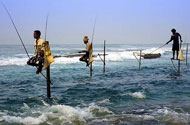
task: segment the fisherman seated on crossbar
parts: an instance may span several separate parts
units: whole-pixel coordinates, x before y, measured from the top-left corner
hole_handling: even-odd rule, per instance
[[[180,42],[182,42],[182,38],[180,34],[176,32],[176,29],[173,29],[171,30],[172,34],[171,39],[165,44],[171,43],[169,42],[173,41],[173,45],[172,49],[173,53],[173,58],[170,59],[174,59],[175,57],[175,51],[177,55],[176,56],[176,60],[178,60],[179,49],[180,47],[179,40],[180,38]]]
[[[36,75],[37,74],[38,74],[42,71],[44,59],[44,51],[42,49],[44,41],[40,38],[41,34],[42,33],[38,30],[34,31],[34,32],[33,36],[35,40],[34,43],[34,48],[35,52],[34,56],[30,58],[27,62],[28,65],[37,67]]]
[[[86,50],[79,51],[78,53],[84,53],[86,54],[82,56],[79,60],[85,62],[86,62],[86,66],[89,66],[89,60],[88,62],[89,58],[89,53],[91,49],[91,44],[87,41],[89,41],[88,36],[85,36],[83,40],[85,45],[86,45]]]

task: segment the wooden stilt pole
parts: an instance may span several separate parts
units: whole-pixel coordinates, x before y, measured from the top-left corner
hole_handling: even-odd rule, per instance
[[[181,61],[178,59],[178,74],[180,75],[180,64],[181,64]],[[181,49],[182,43],[180,42],[180,49]],[[178,56],[179,56],[179,52],[178,52]],[[177,57],[178,58],[178,57]]]
[[[105,51],[106,47],[106,41],[104,39],[104,62],[103,69],[103,73],[105,73],[105,67],[106,63],[105,62],[106,50]]]
[[[180,62],[182,61],[178,60],[178,74],[180,74]]]
[[[139,71],[141,68],[141,60],[142,50],[140,50],[140,54],[139,63]]]
[[[188,64],[188,44],[187,42],[186,54],[186,67]]]
[[[92,77],[92,73],[93,71],[92,67],[92,63],[90,63],[90,77]]]
[[[47,98],[50,98],[51,96],[51,92],[50,79],[50,66],[48,66],[46,70],[47,76],[47,82],[46,80],[47,84]]]
[[[93,68],[92,63],[91,61],[90,66],[90,77],[92,77]],[[93,55],[93,43],[91,43],[91,49]]]

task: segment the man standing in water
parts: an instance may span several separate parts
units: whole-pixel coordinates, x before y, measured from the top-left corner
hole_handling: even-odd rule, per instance
[[[86,66],[89,66],[89,62],[88,62],[90,50],[91,50],[91,44],[87,41],[89,41],[88,36],[85,36],[83,40],[84,42],[85,45],[86,43],[86,50],[79,51],[79,53],[84,53],[86,54],[79,59],[79,60],[85,62],[86,62]]]
[[[173,41],[173,45],[172,49],[173,53],[173,58],[170,59],[174,59],[175,57],[175,53],[176,51],[177,55],[176,59],[178,60],[179,47],[180,47],[179,42],[179,38],[181,43],[182,42],[182,38],[180,34],[175,31],[177,30],[173,29],[171,30],[172,34],[171,39],[165,44],[171,43],[169,42]]]
[[[27,64],[32,66],[36,66],[37,68],[36,74],[38,74],[42,71],[44,59],[44,53],[42,49],[42,48],[44,41],[40,38],[41,34],[42,33],[38,30],[35,30],[33,36],[35,40],[34,43],[34,48],[35,52],[34,56],[29,59],[27,63]]]

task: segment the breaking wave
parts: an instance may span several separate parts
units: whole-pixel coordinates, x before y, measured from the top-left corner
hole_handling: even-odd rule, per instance
[[[25,113],[20,113],[14,116],[10,115],[8,115],[5,113],[0,113],[1,118],[0,119],[0,123],[15,123],[27,125],[30,124],[73,124],[84,124],[88,121],[87,120],[100,116],[104,116],[110,114],[112,114],[112,112],[106,108],[97,106],[98,105],[92,104],[88,107],[83,108],[77,107],[73,107],[65,105],[55,105],[49,106],[45,104],[46,105],[40,108],[27,110]],[[26,107],[27,109],[29,108],[27,104],[23,104],[25,105],[21,108]],[[27,114],[29,113],[30,115]],[[29,116],[24,116],[27,115]]]
[[[28,110],[24,113],[20,113],[15,115],[16,116],[5,114],[7,113],[0,112],[0,123],[14,123],[27,125],[34,124],[82,124],[105,123],[119,124],[120,123],[132,123],[144,121],[148,121],[153,123],[160,122],[170,124],[189,124],[190,122],[190,114],[184,112],[180,112],[180,113],[168,108],[155,109],[151,110],[140,109],[131,111],[124,111],[120,114],[115,114],[111,111],[106,108],[93,104],[92,104],[87,107],[82,108],[78,107],[73,107],[65,105],[55,105],[42,107],[35,109],[28,109],[29,107],[27,106]]]
[[[11,57],[7,58],[0,59],[0,66],[8,66],[6,65],[11,66],[12,65],[23,66],[27,64],[28,58],[22,58],[14,57],[10,58]]]
[[[107,52],[108,56],[107,54],[106,59],[108,61],[123,61],[129,59],[135,59],[134,54],[133,56],[133,52],[135,52],[139,53],[139,51],[137,51],[137,50],[133,48],[129,48],[128,50],[116,51],[109,51]],[[0,57],[0,66],[5,66],[9,65],[7,66],[13,65],[22,66],[26,65],[26,63],[28,59],[28,58],[24,57],[26,56],[22,54],[18,54],[13,57],[7,57],[9,58],[4,57]],[[69,58],[63,57],[59,57],[61,58],[56,58],[54,64],[69,64],[78,63],[79,61],[79,57]],[[155,52],[155,53],[159,53],[163,54],[168,51],[170,51],[170,49],[166,48],[162,48],[164,49],[161,49]],[[143,50],[143,53],[149,53],[156,49],[157,48],[150,48],[152,49],[147,49]],[[95,60],[100,60],[100,58],[98,57],[96,58],[93,59]],[[99,53],[95,52],[93,53],[96,55]]]

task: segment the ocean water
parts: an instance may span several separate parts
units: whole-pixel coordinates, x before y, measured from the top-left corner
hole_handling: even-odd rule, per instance
[[[142,69],[138,71],[138,64],[133,54],[133,53],[143,48],[143,53],[149,53],[161,45],[115,45],[107,45],[107,54],[109,54],[106,58],[106,73],[103,75],[103,64],[99,58],[95,58],[93,65],[93,75],[90,79],[89,70],[84,63],[80,62],[78,57],[72,58],[67,58],[63,57],[54,59],[56,60],[51,66],[51,80],[55,84],[51,86],[52,96],[51,100],[46,98],[46,82],[44,78],[35,74],[35,68],[26,65],[27,57],[21,45],[0,45],[0,125],[28,125],[32,124],[49,125],[73,125],[81,125],[85,124],[94,125],[100,125],[117,124],[126,125],[157,124],[161,125],[170,124],[190,124],[190,75],[189,68],[182,61],[181,68],[181,76],[177,75],[171,63],[170,59],[172,55],[171,49],[171,45],[169,45],[157,51],[157,52],[162,54],[161,58],[147,60],[142,58]],[[82,45],[51,45],[52,55],[59,55],[74,54],[85,47]],[[94,45],[94,54],[103,53],[103,45]],[[31,56],[33,52],[33,45],[28,45],[26,46]]]

